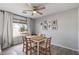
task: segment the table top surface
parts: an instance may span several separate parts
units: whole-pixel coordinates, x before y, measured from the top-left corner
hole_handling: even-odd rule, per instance
[[[27,36],[27,38],[31,38],[32,41],[39,42],[43,41],[47,39],[47,37],[36,35],[32,35],[34,36]]]

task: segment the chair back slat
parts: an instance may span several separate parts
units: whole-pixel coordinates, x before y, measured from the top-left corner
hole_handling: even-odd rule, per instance
[[[23,52],[25,49],[25,51],[27,55],[29,50],[30,52],[32,48],[32,43],[31,38],[27,38],[26,36],[22,36],[23,42]],[[30,54],[32,53],[31,51]]]
[[[47,38],[46,43],[46,49],[48,45],[50,48],[51,42],[51,37],[49,38]]]

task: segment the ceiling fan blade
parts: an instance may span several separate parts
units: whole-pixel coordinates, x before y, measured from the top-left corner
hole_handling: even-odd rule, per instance
[[[24,10],[23,13],[27,13],[27,11],[34,11],[32,10]]]
[[[40,7],[40,8],[35,9],[37,10],[41,10],[46,8],[44,7]]]
[[[29,8],[33,9],[33,7],[31,3],[27,3],[28,7],[31,7]]]
[[[37,6],[35,6],[39,8],[45,5],[42,4],[40,4]]]
[[[36,12],[39,13],[40,15],[44,14],[38,11]]]
[[[33,8],[38,8],[38,6],[33,6]]]
[[[26,11],[34,11],[32,10],[23,10]]]

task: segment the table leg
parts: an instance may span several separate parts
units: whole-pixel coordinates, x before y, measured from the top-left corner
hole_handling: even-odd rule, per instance
[[[37,44],[37,55],[39,55],[39,41]]]

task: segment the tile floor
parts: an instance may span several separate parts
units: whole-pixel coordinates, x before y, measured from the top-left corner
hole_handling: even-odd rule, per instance
[[[78,52],[74,51],[64,48],[56,46],[51,46],[51,54],[54,55],[78,55]],[[5,49],[2,53],[2,55],[25,55],[25,54],[22,49],[22,44],[17,44],[19,45],[16,45],[10,48]],[[33,55],[34,55],[34,54],[33,53]]]

